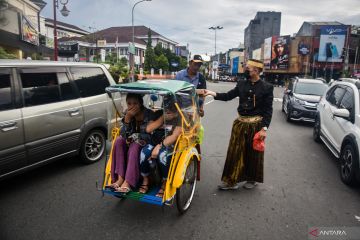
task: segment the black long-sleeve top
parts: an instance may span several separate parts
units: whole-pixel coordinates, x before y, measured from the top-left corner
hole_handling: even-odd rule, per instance
[[[239,115],[244,116],[253,116],[258,115],[263,117],[262,122],[262,127],[269,127],[271,121],[273,109],[272,105],[273,103],[273,86],[270,84],[262,80],[253,83],[249,80],[240,80],[237,84],[235,88],[226,93],[217,93],[215,100],[228,101],[234,99],[235,97],[239,97],[239,105],[237,109]]]

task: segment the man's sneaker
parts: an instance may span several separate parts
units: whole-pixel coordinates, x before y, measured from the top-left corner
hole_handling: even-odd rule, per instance
[[[218,188],[221,190],[235,190],[239,188],[239,185],[238,184],[232,185],[228,185],[227,183],[223,183],[220,185],[218,185]]]
[[[248,189],[253,189],[256,185],[257,187],[257,183],[254,181],[247,181],[243,186],[243,188]]]

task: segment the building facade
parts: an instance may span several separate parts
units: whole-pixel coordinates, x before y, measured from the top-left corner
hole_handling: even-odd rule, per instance
[[[245,55],[245,59],[253,58],[253,51],[261,47],[265,39],[272,36],[276,36],[280,35],[281,19],[281,12],[257,12],[255,18],[249,22],[249,25],[245,29],[244,35]]]
[[[122,27],[112,27],[80,37],[63,38],[59,40],[59,56],[62,60],[73,61],[93,61],[94,57],[100,54],[101,52],[106,55],[113,54],[115,55],[117,59],[126,58],[128,61],[131,60],[129,56],[129,45],[132,41],[132,26],[124,26]],[[141,26],[134,26],[134,44],[135,48],[134,61],[134,66],[138,69],[143,67],[146,48],[147,44],[149,27]],[[150,29],[151,33],[152,46],[155,47],[158,43],[164,48],[169,49],[174,53],[178,44],[178,43],[165,37],[158,33]]]
[[[41,33],[41,21],[40,12],[45,7],[46,3],[40,0],[9,0],[1,7],[0,14],[0,47],[4,48],[9,53],[13,54],[19,59],[31,57],[34,58],[50,55],[52,51],[43,44]]]

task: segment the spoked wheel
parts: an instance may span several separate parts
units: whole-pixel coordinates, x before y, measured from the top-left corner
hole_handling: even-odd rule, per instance
[[[192,158],[186,170],[183,183],[180,188],[177,189],[176,194],[176,200],[178,211],[182,214],[186,212],[189,208],[195,192],[197,177],[197,160],[196,158]]]
[[[100,130],[95,129],[95,130],[90,131],[85,138],[82,144],[81,153],[81,158],[84,163],[93,163],[101,159],[105,151],[105,137],[104,133]]]
[[[355,153],[355,149],[354,148],[351,144],[346,144],[341,153],[340,160],[340,172],[341,180],[346,184],[352,186],[356,184],[356,175],[357,163],[358,159]]]

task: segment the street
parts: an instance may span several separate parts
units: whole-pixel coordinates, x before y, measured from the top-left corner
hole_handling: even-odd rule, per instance
[[[274,92],[275,96],[272,122],[269,129],[266,144],[264,182],[252,190],[239,189],[235,191],[220,191],[216,188],[219,183],[226,154],[232,123],[236,117],[237,99],[229,102],[212,101],[211,97],[206,98],[205,115],[202,121],[205,129],[205,135],[202,147],[201,179],[197,187],[191,207],[185,215],[179,215],[175,206],[163,208],[130,200],[122,200],[109,196],[103,196],[96,188],[96,181],[101,185],[105,159],[92,165],[83,165],[74,159],[65,159],[0,182],[0,240],[56,239],[209,239],[307,239],[310,227],[327,226],[331,227],[348,226],[360,226],[360,222],[354,216],[360,216],[360,188],[350,188],[340,181],[336,158],[328,151],[324,144],[315,143],[312,138],[312,124],[286,122],[285,115],[281,112],[282,88],[275,88]],[[208,83],[208,89],[223,92],[235,87],[234,83]]]

